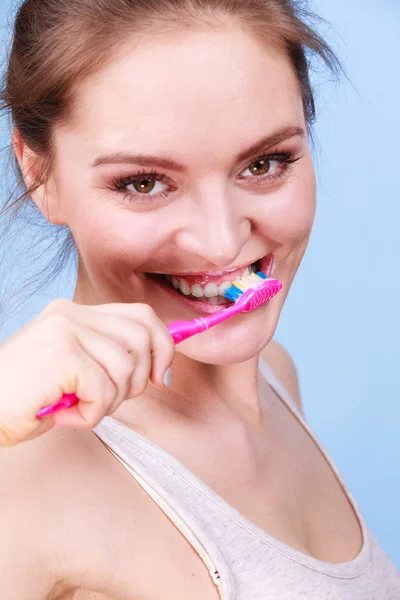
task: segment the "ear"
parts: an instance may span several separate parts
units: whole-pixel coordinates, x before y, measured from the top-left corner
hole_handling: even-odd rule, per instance
[[[44,160],[31,150],[23,139],[17,128],[14,128],[12,139],[13,149],[23,177],[24,182],[28,190],[35,186],[41,175],[44,165]],[[64,225],[59,210],[57,192],[54,180],[50,174],[47,179],[36,188],[29,196],[43,215],[49,222],[58,225]]]

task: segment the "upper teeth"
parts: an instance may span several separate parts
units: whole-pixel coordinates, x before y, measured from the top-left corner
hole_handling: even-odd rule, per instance
[[[233,282],[237,277],[232,281],[225,281],[221,284],[217,286],[215,283],[211,282],[207,283],[203,288],[200,284],[195,284],[190,286],[186,280],[166,275],[166,279],[171,283],[175,289],[179,289],[185,295],[192,295],[199,298],[202,297],[213,298],[219,296],[223,296],[224,292],[232,286]],[[247,267],[242,277],[248,275],[253,271],[252,267]]]

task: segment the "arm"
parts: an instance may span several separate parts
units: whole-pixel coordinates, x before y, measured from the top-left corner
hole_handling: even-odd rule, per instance
[[[262,358],[266,361],[291,396],[303,415],[304,415],[301,399],[297,370],[291,357],[284,347],[274,340],[272,340],[264,349],[261,353]]]
[[[2,529],[0,553],[0,584],[2,593],[7,600],[43,600],[47,599],[51,589],[41,575],[36,567],[34,556],[26,554],[31,551],[26,549],[26,544],[19,544],[2,518],[0,525]]]
[[[54,585],[50,571],[47,567],[43,550],[46,537],[45,526],[37,512],[37,507],[31,505],[31,495],[36,496],[35,487],[41,485],[44,481],[35,481],[35,476],[32,472],[32,450],[28,442],[15,448],[0,448],[0,583],[1,597],[8,600],[43,600],[47,599]]]

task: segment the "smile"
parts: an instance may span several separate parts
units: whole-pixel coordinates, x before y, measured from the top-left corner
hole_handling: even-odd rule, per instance
[[[198,299],[204,298],[204,301],[209,301],[211,304],[219,298],[223,297],[225,291],[231,287],[234,281],[253,272],[257,272],[259,266],[258,261],[246,267],[221,277],[203,276],[198,282],[194,282],[195,277],[189,277],[185,278],[166,275],[164,276],[167,282],[171,284],[174,288],[186,296],[191,296]]]
[[[232,304],[229,300],[223,296],[224,292],[232,286],[234,281],[251,273],[261,271],[269,277],[271,277],[275,269],[275,263],[274,254],[271,253],[245,266],[223,272],[205,272],[197,273],[191,272],[168,274],[161,274],[153,275],[160,281],[167,285],[171,291],[185,297],[188,301],[196,304],[200,310],[208,308],[222,308]]]

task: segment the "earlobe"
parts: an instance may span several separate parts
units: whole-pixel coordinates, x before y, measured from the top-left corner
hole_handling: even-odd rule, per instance
[[[66,224],[62,217],[60,210],[56,186],[53,177],[48,176],[43,184],[34,191],[31,195],[33,201],[46,219],[46,220],[55,225],[64,225]]]
[[[27,189],[31,188],[34,186],[39,174],[39,161],[36,155],[27,145],[23,139],[18,129],[14,127],[12,138],[12,142],[13,150],[17,159],[24,182]]]
[[[57,202],[56,188],[53,180],[51,176],[41,183],[44,165],[43,159],[39,157],[31,150],[23,139],[17,128],[14,128],[12,139],[13,148],[25,185],[28,190],[32,190],[29,196],[46,219],[51,223],[58,225],[63,225],[65,224],[60,217]]]

